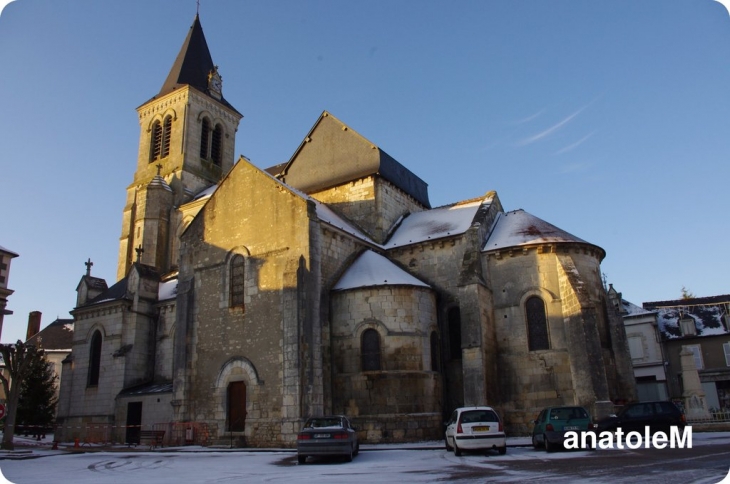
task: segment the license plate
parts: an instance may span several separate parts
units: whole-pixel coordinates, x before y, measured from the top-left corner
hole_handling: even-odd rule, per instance
[[[484,432],[489,431],[490,427],[488,426],[476,426],[472,428],[473,431],[478,432]]]
[[[330,438],[330,434],[314,434],[314,438]]]
[[[566,426],[565,425],[564,430],[579,430],[579,427],[577,426]]]

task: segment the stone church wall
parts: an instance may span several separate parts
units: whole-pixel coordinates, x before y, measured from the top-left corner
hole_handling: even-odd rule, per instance
[[[313,198],[326,204],[337,213],[350,221],[373,239],[376,243],[383,243],[387,236],[389,231],[400,217],[409,213],[423,211],[424,207],[414,199],[389,182],[377,176],[369,176],[360,179],[311,194]]]
[[[69,440],[85,437],[85,430],[76,428],[87,423],[113,424],[114,420],[115,406],[115,397],[124,387],[124,363],[122,359],[113,357],[113,353],[119,348],[122,336],[122,329],[126,314],[123,304],[100,306],[74,314],[74,324],[73,363],[64,365],[61,383],[61,395],[75,395],[59,407],[57,419],[59,439]],[[100,330],[102,335],[102,344],[99,383],[95,386],[88,386],[89,370],[90,342],[95,330]],[[84,395],[80,399],[77,395]]]
[[[192,366],[184,418],[209,423],[213,435],[220,437],[227,429],[226,385],[234,381],[244,381],[246,385],[246,413],[245,438],[258,445],[280,445],[292,439],[301,417],[301,388],[294,376],[299,375],[302,354],[296,336],[306,322],[303,301],[310,299],[306,289],[310,281],[308,202],[294,194],[248,163],[240,162],[183,235],[180,258],[191,261],[190,267],[184,263],[180,278],[181,282],[193,277],[195,300],[191,315],[194,327],[191,353],[188,358]],[[239,253],[245,257],[245,308],[229,308],[229,268],[231,257]],[[185,347],[176,343],[176,352]]]
[[[155,379],[168,381],[172,381],[173,352],[173,348],[175,321],[176,314],[174,300],[159,304],[158,310],[158,317],[156,335],[155,358]]]
[[[440,373],[432,370],[430,339],[431,332],[438,330],[435,297],[430,289],[407,286],[380,286],[332,293],[333,385],[333,412],[349,415],[361,431],[361,436],[366,442],[404,441],[439,437],[440,431],[442,389]],[[361,337],[367,329],[375,329],[380,337],[380,371],[361,371]]]
[[[563,326],[563,309],[560,292],[557,264],[554,253],[539,253],[535,247],[525,251],[517,250],[507,254],[489,256],[489,271],[491,275],[495,308],[495,332],[499,349],[497,363],[500,370],[500,405],[503,409],[508,431],[524,434],[531,429],[530,422],[545,405],[574,404],[574,395],[569,356]],[[548,323],[550,350],[529,351],[527,327],[524,304],[529,296],[538,296],[544,301]]]

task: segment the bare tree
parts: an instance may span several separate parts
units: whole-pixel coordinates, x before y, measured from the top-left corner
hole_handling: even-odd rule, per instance
[[[16,344],[8,345],[0,345],[0,350],[7,372],[7,376],[0,371],[0,377],[6,396],[6,417],[2,441],[0,448],[11,451],[14,447],[13,440],[15,432],[15,423],[22,383],[32,366],[31,364],[35,358],[42,358],[44,351],[40,348],[33,345],[28,345],[19,340]]]

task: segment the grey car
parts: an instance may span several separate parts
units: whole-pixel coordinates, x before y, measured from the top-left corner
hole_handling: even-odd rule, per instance
[[[304,464],[308,456],[343,456],[348,463],[359,453],[359,446],[356,430],[345,416],[332,416],[312,417],[307,420],[297,437],[297,451],[299,464]]]

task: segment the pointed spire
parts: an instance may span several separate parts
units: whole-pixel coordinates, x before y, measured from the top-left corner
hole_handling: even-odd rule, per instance
[[[194,21],[171,70],[158,95],[159,96],[167,94],[174,89],[185,85],[189,85],[203,92],[207,92],[208,84],[208,75],[215,67],[208,47],[198,15],[196,14]]]
[[[198,14],[196,14],[194,21],[171,69],[160,91],[156,97],[161,97],[187,84],[204,93],[210,95],[209,86],[210,73],[217,72],[217,67],[213,62],[203,31]],[[240,115],[222,96],[214,98]]]

